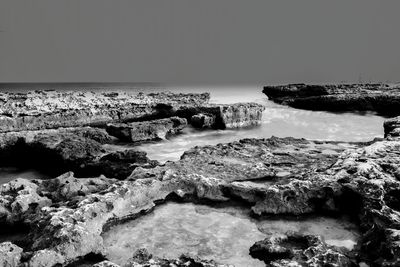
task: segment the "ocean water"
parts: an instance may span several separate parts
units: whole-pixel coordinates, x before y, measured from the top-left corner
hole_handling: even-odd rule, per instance
[[[211,92],[211,103],[220,103],[255,102],[265,105],[266,109],[263,114],[262,123],[258,126],[241,129],[217,130],[198,130],[188,127],[180,134],[161,141],[144,143],[139,145],[125,144],[121,146],[110,146],[117,150],[122,150],[133,146],[148,153],[149,158],[164,162],[168,160],[178,160],[183,152],[195,146],[210,145],[238,140],[245,138],[268,138],[272,136],[283,137],[294,137],[318,140],[353,141],[369,141],[376,137],[383,137],[383,117],[372,114],[334,113],[315,111],[300,110],[276,104],[271,101],[263,94],[261,85],[241,86],[168,86],[151,83],[140,84],[122,83],[110,83],[104,84],[98,83],[74,84],[0,84],[0,91],[8,91],[21,92],[42,89],[94,91],[122,91],[135,93],[140,92],[157,92],[164,91],[194,93]]]

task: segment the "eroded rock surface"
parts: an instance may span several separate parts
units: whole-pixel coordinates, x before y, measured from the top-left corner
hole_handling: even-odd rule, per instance
[[[250,249],[250,255],[263,261],[272,266],[288,266],[292,265],[297,266],[353,266],[355,265],[348,256],[334,248],[329,246],[318,236],[306,235],[290,234],[283,236],[274,236],[255,243]]]
[[[265,106],[255,103],[238,103],[236,104],[223,105],[217,104],[210,104],[202,106],[192,107],[183,107],[177,110],[176,114],[181,117],[187,118],[192,125],[197,128],[212,128],[217,129],[236,128],[252,126],[260,124],[262,116],[262,112],[265,110]]]
[[[209,93],[199,94],[174,94],[172,93],[132,94],[120,92],[102,93],[98,92],[68,92],[46,91],[36,91],[25,93],[1,93],[0,98],[1,107],[0,110],[0,132],[32,130],[66,127],[75,127],[93,125],[104,125],[111,122],[122,121],[164,116],[167,112],[183,106],[195,106],[207,104],[209,97]]]
[[[385,137],[387,137],[398,138],[400,135],[400,117],[393,117],[395,118],[387,119],[384,123],[384,131]]]
[[[179,133],[187,124],[186,119],[177,117],[170,117],[172,118],[153,120],[140,122],[124,123],[116,123],[107,125],[107,132],[111,135],[116,137],[123,141],[134,142],[144,141],[165,139],[167,135]]]
[[[116,223],[148,213],[157,204],[173,196],[192,201],[225,202],[240,200],[251,207],[254,214],[274,216],[316,214],[347,214],[360,222],[362,238],[358,257],[350,255],[342,258],[342,252],[333,249],[328,256],[325,245],[311,243],[299,249],[298,254],[317,262],[330,260],[331,256],[342,261],[350,257],[352,261],[364,261],[377,266],[397,266],[399,262],[399,186],[400,141],[384,140],[368,143],[358,143],[350,144],[330,142],[317,142],[291,138],[273,138],[268,139],[247,139],[227,144],[194,148],[183,155],[181,160],[152,168],[136,168],[130,176],[130,180],[120,181],[105,178],[77,179],[70,174],[49,181],[16,181],[2,186],[0,197],[0,217],[5,226],[8,222],[29,224],[32,243],[24,249],[32,253],[23,260],[33,265],[51,252],[53,259],[64,265],[91,253],[103,254],[104,248],[101,234]],[[296,257],[289,259],[285,256],[274,260],[282,266],[289,261],[299,262]],[[322,250],[315,250],[316,246]]]
[[[0,154],[1,164],[27,168],[33,168],[41,170],[50,175],[56,176],[68,171],[74,171],[78,176],[83,177],[97,176],[102,174],[112,178],[126,178],[136,166],[154,166],[158,162],[148,159],[145,153],[128,148],[124,151],[117,152],[108,150],[102,145],[112,143],[116,140],[103,129],[90,127],[79,127],[77,128],[66,128],[16,132],[0,133]]]
[[[387,116],[396,116],[400,115],[400,85],[374,84],[349,84],[327,85],[288,84],[290,85],[272,86],[264,86],[263,92],[272,100],[277,103],[291,106],[297,108],[312,110],[319,110],[339,112],[348,111],[372,111]]]

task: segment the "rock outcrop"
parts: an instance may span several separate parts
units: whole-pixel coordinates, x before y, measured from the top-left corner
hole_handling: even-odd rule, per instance
[[[393,117],[395,118],[387,119],[384,123],[384,133],[385,137],[389,137],[396,138],[400,136],[400,117]]]
[[[284,104],[296,108],[312,110],[318,110],[338,112],[351,111],[365,112],[370,111],[375,112],[382,115],[391,117],[400,115],[400,85],[374,84],[349,84],[325,85],[288,84],[290,85],[272,86],[264,86],[263,92],[273,101],[280,104]]]
[[[221,264],[217,264],[217,263],[211,260],[203,260],[199,258],[194,258],[184,255],[181,256],[177,259],[167,259],[155,257],[151,254],[145,249],[138,249],[133,255],[129,262],[123,265],[125,267],[135,267],[154,266],[167,267],[171,266],[182,267],[229,267],[231,266]],[[93,267],[118,267],[120,266],[108,261],[104,261],[94,265]]]
[[[197,128],[211,128],[216,129],[237,128],[257,125],[261,123],[262,113],[265,109],[265,106],[255,103],[239,103],[235,104],[225,104],[227,105],[210,104],[202,106],[192,107],[182,107],[176,111],[176,115],[182,117],[187,118],[191,125]]]
[[[77,128],[66,128],[31,131],[0,133],[0,156],[1,164],[7,166],[14,166],[26,168],[34,168],[43,171],[49,175],[56,176],[68,171],[74,171],[79,177],[91,177],[103,174],[111,178],[126,178],[136,166],[154,166],[158,162],[148,159],[145,152],[128,149],[116,152],[105,148],[103,144],[113,143],[116,139],[111,136],[103,129],[91,127],[79,127]]]
[[[264,106],[250,103],[227,105],[214,105],[208,104],[210,94],[177,94],[169,93],[133,94],[118,92],[110,93],[76,92],[36,91],[25,93],[0,93],[0,162],[1,166],[12,166],[38,169],[46,174],[54,177],[68,171],[74,171],[78,177],[91,177],[103,174],[109,177],[124,179],[138,166],[154,167],[158,163],[147,158],[144,153],[127,147],[124,151],[115,151],[109,145],[125,142],[137,142],[164,139],[167,135],[179,133],[187,124],[187,120],[203,111],[209,112],[213,118],[213,123],[208,125],[203,123],[202,127],[220,128],[242,127],[259,124]]]
[[[133,94],[118,92],[106,93],[84,92],[35,91],[26,93],[0,93],[0,132],[35,130],[65,127],[75,127],[95,125],[98,126],[113,122],[125,122],[131,120],[172,116],[173,111],[181,107],[205,105],[209,100],[209,94],[175,94],[171,93]]]
[[[185,153],[180,161],[146,169],[139,167],[134,170],[129,180],[121,181],[104,178],[78,179],[69,174],[47,181],[31,181],[19,180],[3,185],[0,195],[0,214],[2,228],[14,222],[24,224],[30,227],[29,237],[34,243],[26,245],[25,251],[32,252],[22,260],[33,265],[51,254],[52,259],[63,265],[73,262],[89,254],[102,254],[104,250],[102,235],[109,227],[122,221],[144,215],[152,210],[154,206],[173,197],[192,201],[227,202],[240,200],[251,208],[255,215],[281,216],[315,214],[347,214],[360,222],[362,237],[358,256],[344,254],[319,242],[300,247],[292,256],[278,254],[275,259],[277,266],[284,266],[285,262],[302,262],[297,258],[303,256],[316,264],[339,259],[346,267],[347,261],[364,261],[373,265],[397,266],[399,258],[399,206],[398,195],[400,183],[398,179],[400,162],[400,141],[384,140],[368,143],[347,144],[331,142],[317,142],[291,138],[272,138],[268,139],[247,139],[227,144],[194,148]],[[283,251],[286,246],[278,242]]]
[[[355,264],[349,257],[345,255],[345,252],[341,252],[336,248],[328,246],[320,237],[309,235],[290,234],[283,236],[274,236],[255,243],[250,249],[250,254],[255,258],[262,260],[267,264],[273,266],[336,266],[354,266]]]
[[[139,122],[125,123],[118,123],[108,124],[106,129],[109,134],[116,137],[121,140],[129,142],[135,142],[155,140],[165,139],[168,135],[175,134],[181,131],[187,124],[186,119],[177,117],[172,117],[170,118],[162,119]]]

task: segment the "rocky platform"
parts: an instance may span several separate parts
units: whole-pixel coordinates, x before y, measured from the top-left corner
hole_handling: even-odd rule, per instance
[[[220,129],[255,125],[260,122],[264,107],[257,104],[247,103],[228,105],[214,105],[209,103],[209,93],[189,94],[159,93],[145,94],[141,93],[135,94],[120,92],[97,93],[93,92],[74,92],[37,91],[26,93],[0,93],[0,165],[39,169],[49,175],[55,177],[67,171],[74,171],[78,177],[94,177],[102,174],[114,178],[125,179],[137,166],[152,167],[158,163],[147,158],[146,154],[133,148],[122,151],[114,151],[108,146],[124,142],[139,142],[163,139],[168,135],[179,133],[191,121],[191,117],[207,111],[209,116],[213,118],[212,128]]]
[[[55,179],[30,181],[18,179],[2,186],[0,190],[0,224],[2,229],[11,229],[17,225],[26,229],[27,238],[8,240],[14,244],[2,243],[4,259],[9,262],[31,266],[50,266],[71,264],[91,255],[97,255],[99,262],[105,259],[102,234],[115,224],[147,214],[156,206],[170,199],[210,203],[231,203],[239,201],[251,208],[253,216],[301,216],[315,214],[336,216],[346,214],[359,224],[362,237],[355,251],[347,251],[329,246],[317,236],[299,236],[290,233],[285,237],[273,237],[256,243],[248,252],[272,266],[353,266],[364,261],[371,266],[398,266],[400,258],[400,222],[399,187],[400,142],[395,140],[378,140],[368,143],[347,143],[312,141],[290,138],[272,138],[267,139],[247,139],[227,144],[193,148],[185,153],[181,160],[150,168],[136,167],[126,181],[103,178],[75,178],[73,173],[67,173]],[[137,264],[148,266],[161,259],[149,259]],[[203,262],[193,266],[213,266]],[[169,264],[176,260],[163,260]]]
[[[273,101],[280,104],[288,105],[295,108],[326,111],[340,112],[353,111],[364,112],[371,111],[382,115],[391,117],[400,115],[400,85],[376,84],[349,84],[327,85],[288,84],[290,85],[272,86],[264,86],[263,92]]]
[[[162,119],[146,121],[142,122],[122,123],[118,123],[108,124],[106,129],[109,134],[118,138],[121,140],[129,142],[137,142],[144,141],[165,139],[168,135],[175,134],[182,131],[182,130],[187,124],[187,120],[183,118],[175,117],[170,118]]]

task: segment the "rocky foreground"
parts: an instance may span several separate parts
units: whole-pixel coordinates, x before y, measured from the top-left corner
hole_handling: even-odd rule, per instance
[[[54,179],[46,180],[34,180],[16,179],[0,187],[0,227],[4,242],[0,244],[0,266],[75,266],[90,259],[98,266],[119,266],[107,260],[102,235],[114,225],[149,214],[156,206],[169,201],[187,201],[198,203],[235,205],[239,203],[251,209],[252,216],[256,218],[302,217],[307,215],[348,216],[360,227],[361,238],[355,249],[351,251],[329,245],[319,236],[290,233],[280,237],[273,236],[257,242],[249,248],[249,255],[265,262],[266,266],[400,266],[400,141],[393,132],[398,122],[386,122],[387,138],[364,143],[329,142],[290,138],[246,139],[226,144],[193,148],[183,154],[179,161],[162,164],[152,161],[138,151],[132,150],[113,152],[107,151],[107,145],[124,133],[123,138],[131,141],[134,129],[143,129],[141,125],[132,126],[134,121],[107,121],[104,128],[96,128],[85,125],[57,129],[25,130],[3,133],[0,139],[3,160],[7,160],[6,152],[14,151],[15,157],[22,156],[22,150],[31,155],[50,155],[34,162],[53,167],[89,174],[97,172],[108,176],[79,178],[72,172],[67,172]],[[132,251],[132,257],[125,266],[224,266],[216,262],[182,256],[178,259],[165,259],[154,256],[144,250]],[[239,106],[247,111],[238,111],[236,105],[217,109],[227,112],[225,119],[242,118],[243,122],[237,119],[234,125],[246,125],[261,108],[253,103]],[[172,116],[177,116],[191,124],[192,117],[211,125],[218,120],[202,109],[197,115],[190,112],[190,118],[181,116],[175,112],[169,113],[166,126],[157,131],[157,138],[175,129]],[[185,106],[184,112],[196,110],[197,106]],[[45,126],[36,121],[35,125]]]
[[[348,84],[326,85],[290,84],[289,85],[271,86],[264,86],[263,92],[273,101],[280,104],[284,104],[296,108],[311,110],[317,110],[339,112],[355,111],[362,112],[375,112],[384,116],[392,117],[400,115],[400,85],[378,84]]]

